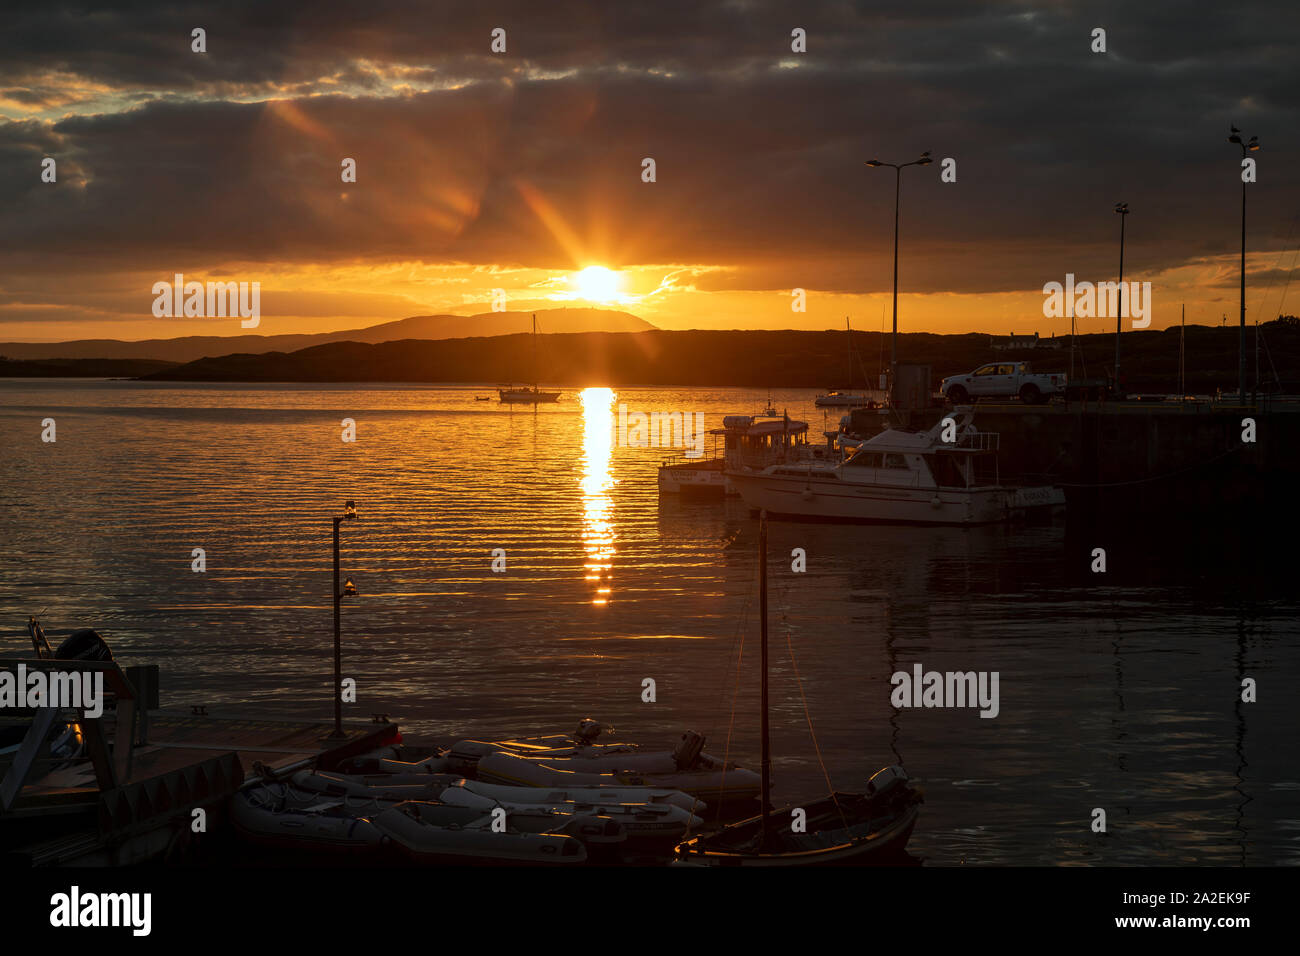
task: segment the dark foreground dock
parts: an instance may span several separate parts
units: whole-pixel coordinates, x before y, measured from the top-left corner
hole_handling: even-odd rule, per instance
[[[21,662],[27,669],[104,670],[113,706],[96,719],[54,713],[52,708],[24,712],[0,712],[18,725],[25,717],[29,728],[20,746],[0,755],[0,859],[9,864],[94,866],[142,863],[182,857],[198,832],[212,832],[224,826],[230,796],[253,775],[255,762],[280,772],[309,767],[332,769],[339,761],[380,747],[398,736],[396,723],[344,724],[342,737],[333,737],[333,723],[280,720],[234,713],[174,712],[150,708],[139,690],[157,679],[153,668],[122,669],[115,663],[38,659],[0,659],[0,670],[14,670]],[[89,759],[60,761],[37,738],[46,739],[49,726],[62,719],[80,719]]]

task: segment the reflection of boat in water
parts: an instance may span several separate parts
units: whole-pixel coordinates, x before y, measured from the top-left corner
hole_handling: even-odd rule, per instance
[[[910,786],[902,767],[886,767],[871,777],[864,794],[832,792],[828,797],[781,810],[772,810],[770,798],[770,747],[768,723],[767,574],[767,518],[760,517],[760,546],[761,772],[760,814],[681,843],[676,850],[679,863],[728,866],[787,866],[844,863],[890,862],[900,860],[919,815],[920,793]]]
[[[511,386],[498,389],[498,394],[501,402],[511,404],[536,404],[557,402],[560,396],[560,392],[541,391],[536,382],[537,361],[536,356],[536,341],[537,331],[535,313],[532,318],[533,330],[532,329],[534,383],[530,386]]]
[[[717,496],[737,494],[728,481],[725,473],[730,462],[732,467],[762,467],[772,464],[799,460],[807,449],[806,438],[809,425],[805,422],[791,420],[786,416],[773,417],[736,415],[724,417],[723,427],[709,432],[714,439],[712,457],[701,459],[682,458],[662,463],[658,470],[658,486],[660,493]],[[719,438],[724,443],[720,454],[718,447]]]
[[[1049,486],[1016,488],[1002,485],[998,473],[998,434],[976,430],[971,408],[962,407],[924,433],[891,428],[862,443],[853,455],[840,463],[808,461],[773,464],[762,468],[727,468],[726,475],[750,509],[788,517],[856,521],[962,525],[1002,521],[1034,508],[1061,507],[1065,502],[1063,489]]]

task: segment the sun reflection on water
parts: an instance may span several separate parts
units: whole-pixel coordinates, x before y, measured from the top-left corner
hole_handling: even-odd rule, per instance
[[[611,596],[610,575],[615,550],[612,517],[613,504],[609,492],[613,485],[611,465],[614,392],[608,388],[585,388],[580,395],[583,411],[583,472],[581,483],[583,494],[583,542],[587,556],[584,565],[587,580],[597,584],[592,603],[598,605],[608,604]]]

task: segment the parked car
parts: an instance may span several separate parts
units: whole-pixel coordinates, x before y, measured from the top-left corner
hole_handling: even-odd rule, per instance
[[[1000,362],[981,366],[971,373],[946,377],[941,384],[940,391],[952,404],[963,404],[972,399],[998,397],[1018,397],[1027,404],[1037,404],[1048,400],[1050,396],[1063,393],[1066,385],[1066,375],[1062,373],[1033,373],[1026,362]]]

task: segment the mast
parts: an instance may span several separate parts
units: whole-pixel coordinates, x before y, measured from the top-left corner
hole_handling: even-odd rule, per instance
[[[534,377],[533,388],[535,395],[538,391],[537,370],[536,318],[535,313],[532,316],[532,340],[533,350],[532,360]]]
[[[1186,394],[1185,377],[1185,304],[1183,304],[1181,309],[1180,328],[1180,352],[1179,356],[1180,394],[1179,399],[1180,403],[1185,401]]]
[[[851,335],[850,317],[846,315],[846,336],[848,339],[848,351],[846,356],[848,363],[848,372],[847,387],[849,391],[852,391],[853,369],[853,349]]]
[[[768,817],[770,809],[770,750],[768,708],[768,662],[767,565],[767,517],[765,509],[760,515],[759,535],[760,541],[759,567],[760,579],[760,622],[761,698],[761,816],[760,849],[766,848],[768,841]]]

